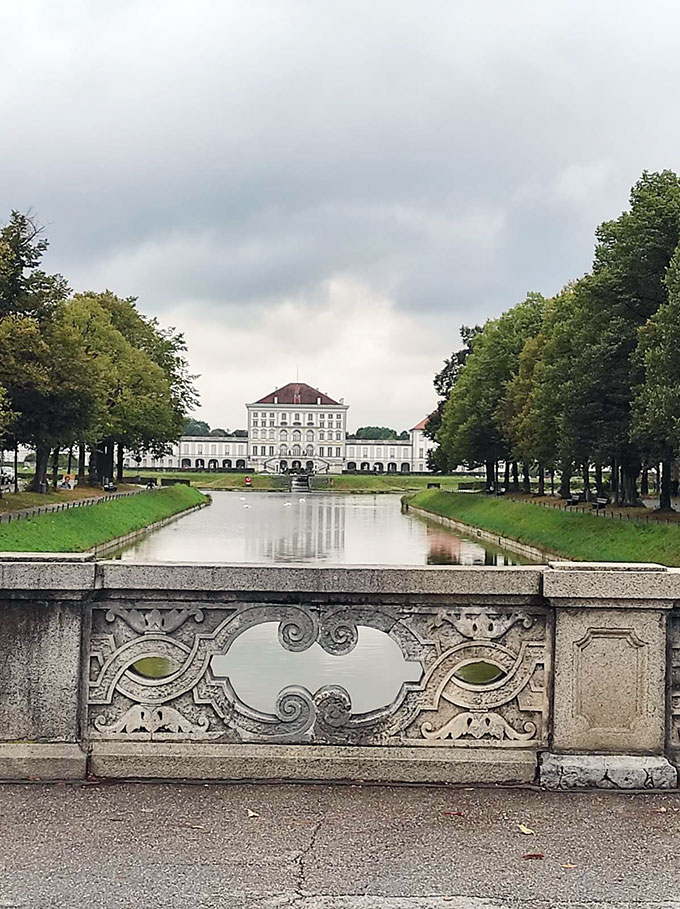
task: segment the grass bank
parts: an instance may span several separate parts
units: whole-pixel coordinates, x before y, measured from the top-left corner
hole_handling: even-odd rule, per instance
[[[462,482],[471,482],[476,478],[465,476],[424,476],[404,474],[360,474],[317,474],[312,481],[315,489],[339,492],[404,492],[416,491],[426,488],[428,482],[439,482],[443,488],[456,488]],[[241,472],[221,473],[217,472],[171,471],[156,471],[140,469],[139,474],[143,477],[153,476],[159,479],[163,477],[189,479],[193,486],[208,489],[220,489],[224,490],[244,488],[244,478],[250,475],[252,482],[252,489],[259,491],[289,489],[287,476]],[[132,482],[136,474],[128,471],[125,477],[126,482]]]
[[[62,504],[66,502],[77,501],[86,498],[103,497],[108,494],[100,487],[81,486],[71,490],[60,489],[44,494],[27,491],[21,491],[17,493],[4,491],[0,500],[0,514],[52,504]],[[118,485],[118,492],[130,491],[137,487],[125,485]]]
[[[478,495],[458,494],[436,490],[425,490],[408,499],[411,505],[525,544],[550,551],[561,557],[577,560],[655,562],[670,566],[680,566],[680,526],[632,521],[622,522],[593,515],[541,508],[527,503]]]
[[[82,552],[116,538],[144,528],[156,522],[205,502],[208,498],[198,490],[190,487],[174,486],[60,512],[45,514],[0,526],[0,551],[13,552]]]

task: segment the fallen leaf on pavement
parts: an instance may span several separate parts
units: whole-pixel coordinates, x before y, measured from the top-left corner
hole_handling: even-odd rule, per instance
[[[528,860],[540,860],[544,858],[544,853],[528,853],[523,855],[523,859]]]
[[[570,863],[565,863],[560,866],[564,869],[574,869],[578,867],[576,864]]]
[[[535,835],[535,831],[524,824],[520,823],[518,827],[521,833],[525,835]]]
[[[248,818],[256,818],[260,816],[258,813],[248,808],[247,813]]]
[[[464,813],[461,811],[443,810],[442,815],[449,817],[465,817]]]
[[[669,810],[665,807],[662,806],[660,807],[655,808],[655,811],[661,813],[665,813]]]

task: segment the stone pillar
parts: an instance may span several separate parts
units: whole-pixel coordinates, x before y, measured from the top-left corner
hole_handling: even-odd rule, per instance
[[[582,786],[641,789],[673,787],[677,781],[676,769],[663,757],[666,744],[667,660],[667,618],[673,602],[665,567],[649,564],[580,563],[554,562],[544,574],[544,595],[555,609],[555,635],[552,751],[542,757],[541,782],[551,788],[572,788]]]
[[[86,756],[79,743],[82,738],[83,689],[81,657],[86,616],[83,601],[94,585],[94,565],[60,563],[45,561],[0,563],[0,668],[0,779],[38,778],[43,779],[81,778],[85,776]]]

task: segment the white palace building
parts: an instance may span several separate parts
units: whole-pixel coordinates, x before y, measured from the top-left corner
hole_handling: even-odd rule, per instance
[[[428,471],[428,452],[435,444],[423,434],[426,417],[409,431],[409,440],[347,440],[347,414],[349,407],[342,398],[338,401],[304,383],[296,382],[287,384],[251,404],[247,404],[248,424],[247,436],[186,436],[173,446],[170,454],[158,459],[143,456],[139,461],[131,455],[126,458],[126,467],[197,469],[246,469],[253,472],[281,473],[300,470],[323,474],[347,471],[400,473]]]

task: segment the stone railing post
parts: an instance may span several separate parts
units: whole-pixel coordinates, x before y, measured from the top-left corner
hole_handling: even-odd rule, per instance
[[[95,566],[91,564],[71,564],[45,560],[0,563],[0,712],[0,779],[63,779],[84,778],[86,771],[86,755],[80,744],[82,737],[83,693],[82,668],[83,639],[87,620],[83,600],[90,596],[94,583]]]
[[[542,784],[550,788],[591,787],[641,789],[675,787],[678,773],[665,757],[667,726],[667,617],[673,605],[667,569],[651,564],[583,563],[554,562],[544,573],[544,594],[555,611],[554,681],[551,750],[542,756],[540,776]]]

